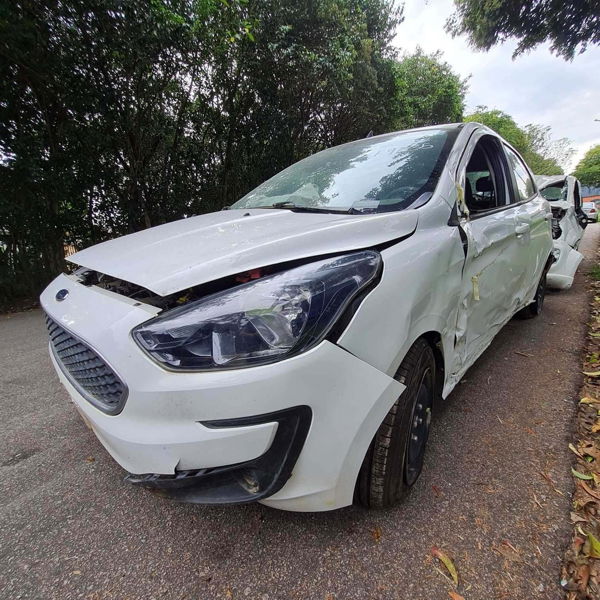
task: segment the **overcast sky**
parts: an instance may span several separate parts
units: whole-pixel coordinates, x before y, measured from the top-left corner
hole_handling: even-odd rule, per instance
[[[404,11],[405,20],[398,28],[395,45],[411,53],[419,46],[428,53],[441,50],[446,61],[463,77],[471,75],[466,100],[468,114],[479,105],[497,108],[509,114],[521,125],[532,123],[551,126],[554,138],[569,137],[577,151],[572,168],[589,147],[600,142],[600,122],[594,122],[595,117],[600,119],[600,47],[596,46],[568,62],[551,54],[545,45],[512,61],[512,53],[516,44],[510,43],[495,47],[487,53],[474,51],[463,37],[454,39],[444,31],[445,21],[453,11],[453,0],[406,0]]]

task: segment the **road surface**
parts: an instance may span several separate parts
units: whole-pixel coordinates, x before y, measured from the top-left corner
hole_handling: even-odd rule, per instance
[[[173,503],[122,483],[123,473],[81,421],[58,382],[47,355],[46,335],[40,310],[0,317],[0,598],[14,600],[18,598],[117,600],[244,598],[264,600],[287,599],[372,599],[448,600],[452,586],[442,574],[443,567],[429,555],[435,545],[452,556],[460,576],[459,592],[468,600],[559,598],[559,567],[570,530],[571,457],[567,448],[581,380],[580,355],[589,307],[582,273],[570,291],[548,294],[542,317],[528,321],[511,321],[451,395],[435,420],[424,474],[403,506],[374,513],[353,506],[333,513],[299,514],[280,512],[258,505],[231,507],[203,507]],[[582,248],[587,257],[580,270],[588,269],[600,236],[600,225],[588,227]]]

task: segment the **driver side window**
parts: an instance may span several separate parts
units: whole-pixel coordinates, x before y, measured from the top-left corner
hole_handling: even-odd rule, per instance
[[[465,180],[465,202],[470,213],[474,215],[506,205],[506,195],[502,170],[498,149],[492,138],[482,137],[477,144],[466,167]]]

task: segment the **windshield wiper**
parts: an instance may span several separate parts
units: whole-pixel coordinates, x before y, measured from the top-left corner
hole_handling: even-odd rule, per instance
[[[338,214],[353,214],[353,209],[341,209],[325,208],[311,207],[303,205],[300,205],[288,201],[276,202],[270,206],[258,207],[263,208],[286,209],[295,212],[329,213]]]

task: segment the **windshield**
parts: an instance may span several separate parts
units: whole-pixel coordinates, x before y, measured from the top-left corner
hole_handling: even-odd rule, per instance
[[[552,185],[554,186],[549,186],[541,190],[541,194],[546,200],[551,201],[566,200],[567,194],[567,185]]]
[[[433,192],[456,135],[457,130],[440,128],[401,132],[364,139],[328,149],[308,157],[282,171],[256,188],[234,204],[231,208],[270,208],[277,204],[321,210],[345,210],[353,212],[380,212],[402,210],[411,206],[418,199],[423,203],[422,194]]]

